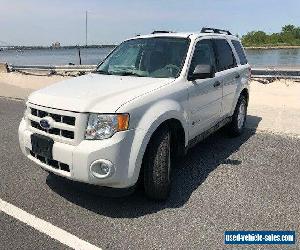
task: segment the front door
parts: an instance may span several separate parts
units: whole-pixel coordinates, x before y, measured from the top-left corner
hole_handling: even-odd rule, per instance
[[[213,77],[215,78],[201,79],[189,81],[188,88],[189,94],[190,116],[190,139],[192,139],[196,136],[212,126],[219,120],[221,112],[222,94],[222,80],[218,77]],[[207,64],[212,66],[215,71],[216,67],[216,63],[214,50],[212,41],[209,39],[203,39],[196,43],[194,52],[189,71],[189,75],[193,72],[196,66],[200,64]]]

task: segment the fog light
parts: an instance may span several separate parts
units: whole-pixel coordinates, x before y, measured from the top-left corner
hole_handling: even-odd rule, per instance
[[[113,165],[110,161],[106,160],[97,160],[91,164],[90,169],[91,172],[94,177],[99,178],[101,179],[106,178],[110,176],[114,173],[114,169]]]

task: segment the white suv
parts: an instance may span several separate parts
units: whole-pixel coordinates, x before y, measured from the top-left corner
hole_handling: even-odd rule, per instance
[[[171,181],[170,172],[175,159],[184,155],[187,149],[221,127],[227,124],[231,135],[240,135],[244,127],[249,96],[249,87],[250,69],[242,46],[238,39],[227,31],[205,28],[198,33],[175,33],[163,31],[156,31],[149,35],[140,36],[124,41],[105,58],[91,74],[63,81],[32,93],[26,103],[27,107],[19,128],[19,140],[22,151],[26,156],[47,171],[76,181],[118,189],[133,189],[139,179],[142,180],[146,194],[153,199],[166,199],[170,191]]]

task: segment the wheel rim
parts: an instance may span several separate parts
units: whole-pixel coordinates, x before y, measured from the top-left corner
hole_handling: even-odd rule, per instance
[[[238,129],[241,129],[244,125],[246,114],[246,107],[245,102],[241,102],[240,107],[239,105],[239,110],[237,119],[238,123]]]

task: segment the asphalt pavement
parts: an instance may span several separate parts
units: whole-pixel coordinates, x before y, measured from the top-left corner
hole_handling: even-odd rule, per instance
[[[115,198],[103,197],[97,188],[92,189],[48,174],[22,155],[18,143],[17,131],[24,109],[24,102],[0,98],[0,199],[1,199],[90,243],[103,249],[299,249],[300,215],[300,139],[292,136],[255,131],[254,127],[260,122],[261,118],[248,116],[252,126],[239,138],[229,138],[224,131],[218,132],[191,149],[173,172],[174,180],[171,195],[168,201],[159,203],[147,200],[141,189],[127,197]],[[0,211],[0,249],[69,249],[65,245]],[[290,246],[240,246],[224,245],[224,234],[225,230],[296,230],[297,244]]]

